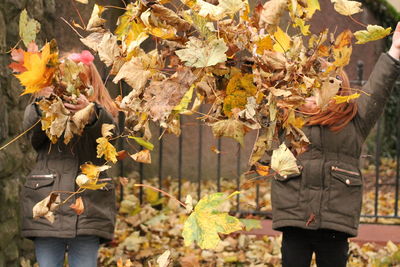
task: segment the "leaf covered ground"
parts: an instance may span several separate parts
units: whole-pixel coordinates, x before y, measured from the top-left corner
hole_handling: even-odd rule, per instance
[[[173,199],[160,197],[158,193],[149,189],[144,189],[144,204],[140,206],[138,197],[139,189],[133,187],[134,179],[130,179],[128,184],[124,186],[124,199],[120,205],[114,241],[101,248],[99,260],[101,266],[125,266],[158,266],[156,260],[166,249],[171,251],[170,266],[263,266],[280,266],[280,252],[281,236],[259,236],[240,234],[221,235],[222,240],[216,250],[201,250],[197,245],[185,246],[182,236],[183,223],[187,217],[186,210]],[[364,244],[350,243],[350,256],[348,266],[400,266],[400,246],[389,241],[385,246],[368,243]],[[382,192],[379,199],[380,203],[379,215],[392,215],[394,204],[393,192]],[[256,208],[254,187],[240,194],[240,203],[244,209],[252,209]],[[264,212],[270,209],[270,195],[268,182],[259,186],[260,193],[259,205]],[[367,191],[365,195],[363,213],[372,215],[374,199],[373,191]],[[185,181],[182,186],[182,199],[189,193],[195,199],[197,195],[197,184]],[[164,179],[163,190],[177,197],[178,185],[174,179]],[[210,181],[204,181],[202,185],[202,196],[216,191],[216,184]],[[235,191],[235,183],[224,180],[222,191]],[[223,209],[234,210],[236,206],[236,198],[232,198]],[[385,219],[381,222],[390,223],[398,223],[398,220],[390,219]],[[157,185],[158,179],[149,179],[147,183]],[[368,175],[372,171],[367,169],[364,175]]]

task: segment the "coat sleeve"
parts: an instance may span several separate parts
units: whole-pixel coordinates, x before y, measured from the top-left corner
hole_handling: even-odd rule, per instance
[[[26,130],[33,126],[36,122],[37,123],[29,132],[28,130],[27,136],[32,145],[35,150],[39,150],[41,146],[45,144],[49,141],[45,133],[41,128],[41,123],[37,121],[41,120],[40,119],[39,111],[38,113],[38,108],[35,103],[30,103],[25,109],[24,117],[23,122],[23,129]]]
[[[382,113],[391,93],[393,87],[400,72],[400,62],[392,58],[386,53],[385,53],[380,56],[367,82],[363,88],[365,93],[361,93],[361,96],[357,99],[358,113],[355,119],[360,129],[362,135],[364,139],[366,138]]]

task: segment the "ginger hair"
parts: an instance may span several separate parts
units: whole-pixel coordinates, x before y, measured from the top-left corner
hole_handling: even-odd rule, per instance
[[[333,101],[329,102],[327,109],[318,113],[319,114],[312,115],[306,125],[320,125],[327,126],[332,131],[340,131],[354,118],[357,113],[358,108],[356,102],[352,101],[337,104]],[[339,90],[338,95],[343,96],[350,95],[353,93],[350,87],[350,81],[347,74],[344,70],[340,70],[338,74],[342,81],[342,85]]]
[[[90,102],[95,102],[103,106],[107,111],[111,113],[114,118],[116,118],[119,110],[117,106],[111,97],[107,89],[104,84],[102,79],[96,67],[93,63],[88,64],[90,65],[85,65],[86,74],[89,79],[89,84],[93,86],[93,94],[87,98]]]

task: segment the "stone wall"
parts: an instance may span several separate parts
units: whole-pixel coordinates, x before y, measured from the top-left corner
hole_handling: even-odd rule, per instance
[[[0,2],[0,144],[4,144],[22,132],[21,127],[24,107],[29,102],[29,96],[20,97],[21,89],[17,80],[12,76],[10,71],[7,66],[10,62],[10,57],[7,51],[19,41],[18,29],[19,15],[22,9],[27,8],[29,15],[38,20],[43,26],[39,38],[39,44],[43,44],[44,37],[54,36],[54,26],[55,0],[6,0]],[[6,266],[8,267],[19,266],[19,258],[23,255],[26,257],[33,257],[32,249],[33,247],[30,241],[19,238],[19,194],[20,182],[27,173],[35,156],[25,139],[21,138],[0,152],[0,267]]]

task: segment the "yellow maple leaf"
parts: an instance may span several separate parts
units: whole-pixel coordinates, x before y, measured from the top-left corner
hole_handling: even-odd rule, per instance
[[[337,95],[332,98],[334,99],[336,104],[338,104],[348,102],[353,99],[357,99],[360,95],[359,93],[354,93],[354,94],[343,96],[341,96]]]
[[[38,53],[24,52],[24,62],[23,66],[28,70],[19,74],[15,75],[20,81],[22,85],[26,87],[24,91],[21,95],[29,94],[29,93],[33,94],[40,91],[41,89],[50,85],[51,84],[53,75],[55,71],[55,67],[48,67],[49,61],[53,59],[56,55],[50,53],[50,43],[46,43],[41,52],[42,53]]]
[[[279,26],[274,34],[274,36],[276,43],[273,47],[274,51],[284,53],[288,51],[290,49],[291,45],[291,39]]]
[[[362,4],[361,3],[356,1],[342,0],[332,0],[330,1],[334,3],[334,9],[339,13],[346,16],[350,16],[357,13],[362,12],[362,7],[361,9]]]
[[[97,157],[100,158],[103,156],[108,161],[110,161],[114,163],[117,162],[117,156],[118,154],[115,147],[109,142],[107,138],[103,137],[99,137],[101,138],[97,138],[96,141],[98,143],[97,148]]]
[[[300,29],[302,34],[306,36],[310,34],[309,27],[310,29],[310,25],[305,25],[305,20],[299,18],[295,18],[294,21],[294,22],[293,26],[301,28]]]
[[[263,55],[264,50],[272,50],[273,48],[274,43],[272,39],[269,35],[266,36],[260,39],[254,43],[256,47],[256,52],[261,55]]]
[[[321,10],[320,7],[319,0],[307,0],[307,6],[306,10],[307,14],[306,14],[308,19],[310,19],[316,11],[317,10]]]
[[[89,163],[85,163],[80,166],[80,168],[83,174],[84,174],[89,178],[91,179],[98,178],[100,172],[104,171],[110,168],[111,167],[107,165],[97,166],[96,165]]]
[[[387,36],[391,33],[391,27],[386,28],[386,29],[378,25],[367,25],[367,30],[363,30],[355,32],[354,35],[355,36],[357,40],[356,44],[363,44],[372,41],[378,40],[383,38]]]
[[[195,207],[193,211],[185,222],[182,234],[186,246],[187,246],[195,242],[203,249],[212,249],[216,247],[220,241],[218,233],[227,234],[244,229],[243,228],[243,224],[235,217],[231,216],[226,212],[221,212],[219,206],[233,196],[238,194],[241,192],[235,192],[227,197],[224,193],[215,193],[202,198]]]

